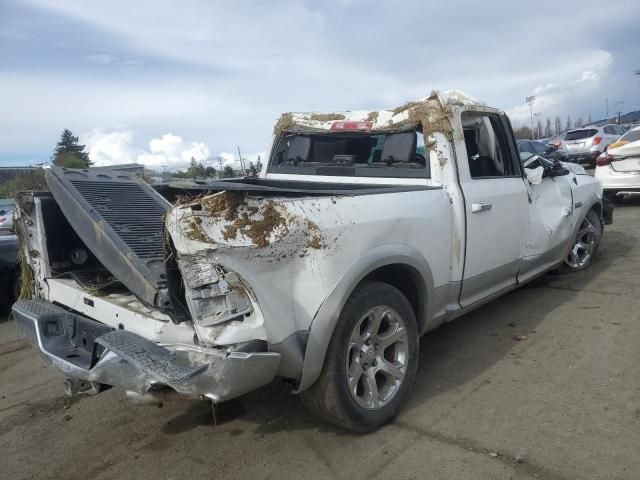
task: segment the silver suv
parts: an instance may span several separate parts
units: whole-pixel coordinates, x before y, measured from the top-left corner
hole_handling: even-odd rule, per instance
[[[566,156],[566,161],[581,163],[586,163],[595,167],[597,157],[606,150],[608,146],[618,140],[626,131],[619,126],[611,124],[602,126],[589,126],[568,131],[559,148]]]

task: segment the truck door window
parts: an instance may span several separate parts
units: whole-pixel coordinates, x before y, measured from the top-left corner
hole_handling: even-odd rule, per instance
[[[470,173],[473,179],[520,176],[519,169],[511,154],[507,140],[505,128],[498,115],[478,112],[462,112],[462,121]]]

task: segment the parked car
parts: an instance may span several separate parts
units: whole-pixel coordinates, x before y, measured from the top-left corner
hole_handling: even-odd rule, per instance
[[[518,145],[519,153],[524,154],[539,155],[552,160],[566,160],[566,155],[562,152],[557,150],[553,146],[540,141],[530,140],[519,140]]]
[[[579,166],[535,158],[522,165],[507,115],[456,92],[434,94],[392,110],[327,113],[286,113],[277,123],[268,162],[259,177],[180,185],[178,200],[173,205],[136,175],[119,171],[50,168],[46,176],[50,192],[21,196],[18,223],[31,241],[26,257],[34,273],[33,299],[19,301],[12,307],[19,326],[49,360],[65,373],[68,394],[97,393],[109,386],[121,387],[137,400],[158,401],[165,395],[180,394],[222,403],[281,377],[319,417],[351,430],[370,431],[393,419],[408,399],[419,364],[419,336],[551,270],[574,272],[590,267],[611,214],[601,199],[599,184]]]
[[[595,166],[597,159],[601,153],[605,152],[610,144],[616,142],[625,131],[617,125],[592,126],[571,130],[567,132],[561,145],[560,149],[566,156],[567,161],[579,163],[584,163],[591,166]]]
[[[19,271],[17,262],[18,256],[18,240],[13,230],[13,215],[15,207],[15,203],[13,199],[0,199],[0,308],[7,308],[17,299],[18,289],[18,282],[17,280]]]
[[[617,141],[610,145],[608,151],[600,156],[597,160],[595,176],[601,183],[603,187],[603,194],[610,199],[615,201],[621,197],[640,194],[640,125],[628,131]]]
[[[561,134],[556,135],[551,138],[547,141],[547,144],[555,150],[559,150],[566,135],[565,133],[561,133]]]

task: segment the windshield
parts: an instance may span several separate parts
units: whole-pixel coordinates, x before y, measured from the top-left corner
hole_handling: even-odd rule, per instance
[[[286,134],[281,137],[273,151],[267,172],[272,173],[376,177],[417,178],[429,178],[429,167],[422,133],[414,129],[400,133],[346,132],[334,133]]]
[[[597,134],[597,129],[587,129],[585,130],[577,130],[571,131],[566,134],[565,141],[577,140],[589,138]]]
[[[629,131],[622,136],[619,140],[620,141],[634,142],[640,140],[640,129],[636,129]]]

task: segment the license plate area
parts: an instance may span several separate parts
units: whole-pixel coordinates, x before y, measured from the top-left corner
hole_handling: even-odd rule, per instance
[[[113,328],[92,320],[70,313],[66,312],[58,314],[45,316],[38,319],[38,327],[40,331],[40,336],[44,349],[50,354],[84,369],[89,369],[93,367],[104,351],[104,347],[95,342],[96,337],[113,330]]]

